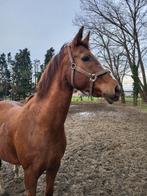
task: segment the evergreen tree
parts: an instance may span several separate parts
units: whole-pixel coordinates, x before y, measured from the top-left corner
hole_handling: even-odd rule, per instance
[[[4,53],[0,55],[0,97],[3,98],[7,96],[9,96],[10,92],[10,72],[8,68],[8,64],[7,61],[6,56]]]
[[[46,66],[52,58],[54,56],[55,52],[54,48],[52,47],[49,49],[48,49],[45,55],[44,64],[41,64],[40,66],[40,70],[37,74],[36,72],[37,80],[38,82],[39,80],[41,76],[41,75],[46,67]]]
[[[44,62],[45,68],[46,66],[54,55],[55,50],[54,49],[52,46],[50,49],[48,49],[45,55],[45,58]]]
[[[15,61],[13,65],[13,74],[12,76],[14,84],[13,89],[13,94],[16,100],[17,99],[24,98],[29,95],[31,94],[32,86],[32,66],[30,57],[30,53],[27,48],[24,49],[19,51],[19,53],[16,53],[15,57]]]
[[[10,72],[10,96],[12,100],[14,99],[15,89],[16,85],[15,87],[14,76],[13,78],[14,74],[13,69],[15,65],[15,61],[13,60],[10,51],[7,55],[7,58],[8,68]]]

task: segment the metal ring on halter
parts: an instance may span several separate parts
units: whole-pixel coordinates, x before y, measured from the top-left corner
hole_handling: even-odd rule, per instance
[[[97,75],[95,74],[91,74],[90,79],[90,81],[95,82],[97,78]]]
[[[74,63],[71,64],[71,69],[74,70],[76,69],[77,65]]]

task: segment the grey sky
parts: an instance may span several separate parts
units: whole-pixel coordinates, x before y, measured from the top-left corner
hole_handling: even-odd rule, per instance
[[[72,39],[73,36],[76,32],[79,29],[73,25],[72,20],[74,19],[75,13],[78,13],[80,9],[80,4],[79,0],[0,0],[0,28],[1,26],[0,33],[0,53],[4,52],[6,53],[11,51],[13,56],[18,50],[26,47],[29,48],[33,60],[37,58],[43,61],[46,50],[51,47],[55,48],[56,53],[64,43]]]

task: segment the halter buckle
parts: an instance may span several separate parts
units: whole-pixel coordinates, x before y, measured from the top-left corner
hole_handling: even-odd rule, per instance
[[[90,81],[95,82],[97,78],[97,75],[95,74],[91,74],[90,79]]]
[[[77,65],[74,63],[71,64],[71,69],[74,70],[76,69]]]

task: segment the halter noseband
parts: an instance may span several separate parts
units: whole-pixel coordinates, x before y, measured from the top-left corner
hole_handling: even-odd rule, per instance
[[[111,72],[105,69],[101,70],[100,72],[92,73],[86,71],[80,67],[78,66],[77,65],[74,61],[73,56],[72,58],[71,48],[69,44],[68,43],[67,47],[69,58],[69,59],[71,63],[71,83],[73,88],[75,88],[74,81],[75,73],[76,71],[83,74],[84,75],[89,78],[90,85],[89,88],[89,96],[92,96],[94,83],[99,77],[104,75],[108,73],[109,73]],[[85,94],[83,91],[81,92]]]

